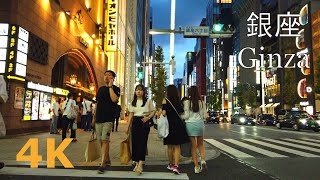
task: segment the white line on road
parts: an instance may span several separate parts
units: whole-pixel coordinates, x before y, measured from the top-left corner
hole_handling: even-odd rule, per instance
[[[272,127],[268,128],[266,127],[256,126],[250,127],[252,126],[245,126],[248,128],[254,128],[256,127],[258,129],[262,129],[266,130],[279,132],[284,133],[290,134],[301,135],[306,135],[314,137],[320,137],[320,134],[319,133],[309,132],[310,133],[306,132],[302,132],[292,131],[284,129],[285,130],[281,129],[275,129]]]
[[[300,138],[307,141],[310,141],[320,143],[320,140],[313,139],[307,138]]]
[[[320,147],[320,145],[315,143],[316,142],[309,142],[296,139],[283,138],[284,140],[296,143],[299,143],[313,146]]]
[[[32,168],[5,167],[0,171],[0,175],[23,175],[40,176],[49,177],[47,176],[56,177],[62,176],[67,177],[86,177],[95,178],[93,177],[100,178],[119,178],[142,179],[154,179],[155,177],[158,179],[173,179],[188,180],[189,178],[186,173],[182,173],[178,176],[173,173],[157,172],[144,172],[140,175],[138,175],[134,172],[130,171],[107,171],[103,174],[97,174],[97,170],[90,170],[68,169],[54,169],[36,168],[38,169]]]
[[[237,145],[250,150],[266,156],[273,157],[289,157],[284,155],[283,155],[269,151],[258,147],[253,146],[249,144],[244,143],[233,139],[223,139],[229,142]]]
[[[296,144],[286,142],[272,139],[263,139],[267,141],[276,143],[289,146],[298,148],[311,151],[315,152],[320,153],[320,149],[310,147]]]
[[[291,149],[284,147],[267,143],[260,141],[252,139],[244,139],[244,140],[257,144],[271,148],[279,150],[293,154],[294,154],[305,157],[320,157],[318,156],[313,154],[300,151],[292,149]]]
[[[214,146],[225,152],[226,152],[238,158],[254,158],[254,157],[248,154],[242,152],[231,147],[217,141],[213,139],[205,139],[205,141]]]

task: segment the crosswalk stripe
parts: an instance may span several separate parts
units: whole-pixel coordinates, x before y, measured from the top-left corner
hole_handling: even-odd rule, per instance
[[[307,138],[302,138],[303,140],[315,142],[320,143],[320,140],[313,139]]]
[[[303,141],[296,139],[282,138],[287,141],[299,143],[313,146],[320,147],[320,144],[317,144],[313,142],[309,142]]]
[[[0,171],[0,175],[8,175],[6,174],[15,175],[19,175],[42,176],[49,177],[47,176],[56,177],[62,176],[73,177],[79,177],[83,178],[87,177],[94,178],[113,178],[111,179],[117,178],[128,179],[126,178],[135,179],[154,179],[155,177],[158,179],[173,179],[188,180],[189,178],[186,173],[182,173],[178,176],[171,172],[172,173],[160,172],[144,172],[140,175],[138,175],[134,172],[130,171],[107,171],[103,174],[97,174],[97,170],[90,170],[68,169],[53,169],[37,168],[39,169],[33,168],[25,168],[9,167],[5,167]]]
[[[268,143],[267,143],[260,141],[252,139],[245,139],[243,140],[247,141],[257,144],[271,148],[276,149],[287,152],[293,154],[294,154],[305,157],[320,157],[318,156],[313,154],[300,151],[292,149],[291,149],[284,147]]]
[[[284,155],[283,155],[269,151],[258,147],[253,146],[249,144],[244,143],[233,139],[223,139],[229,142],[237,145],[250,150],[258,153],[261,154],[271,157],[289,157]]]
[[[231,147],[217,141],[213,139],[205,139],[205,141],[214,146],[220,149],[221,150],[226,152],[236,157],[241,158],[254,158],[254,157],[250,155],[235,149]]]
[[[277,143],[289,146],[298,148],[311,151],[315,152],[320,153],[320,149],[309,147],[301,145],[290,143],[282,141],[270,139],[263,139],[270,142],[272,142]]]

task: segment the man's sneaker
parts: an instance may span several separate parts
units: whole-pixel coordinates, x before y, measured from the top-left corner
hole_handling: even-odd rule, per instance
[[[177,166],[172,166],[172,170],[175,174],[179,175],[180,174],[179,169],[179,167]]]
[[[195,174],[199,174],[201,171],[201,166],[197,166],[199,167],[194,167]]]
[[[167,166],[167,169],[171,171],[173,170],[173,165],[169,163]]]
[[[206,161],[201,160],[201,167],[200,165],[201,170],[206,171],[207,171],[208,168],[207,167]]]
[[[105,168],[101,166],[99,167],[97,172],[99,173],[97,174],[103,174],[105,172]]]

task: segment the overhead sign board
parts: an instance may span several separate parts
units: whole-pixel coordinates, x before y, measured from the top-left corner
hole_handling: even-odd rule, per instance
[[[207,26],[188,26],[186,27],[185,28],[184,33],[184,37],[204,37],[209,36],[209,34],[210,28]]]

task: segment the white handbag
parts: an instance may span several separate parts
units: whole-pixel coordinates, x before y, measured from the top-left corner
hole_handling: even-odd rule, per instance
[[[169,134],[169,125],[167,117],[166,117],[161,114],[159,119],[157,121],[157,127],[158,137],[161,138],[166,138]]]

